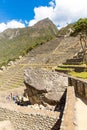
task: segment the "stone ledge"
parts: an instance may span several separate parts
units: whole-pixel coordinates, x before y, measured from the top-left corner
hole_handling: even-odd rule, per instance
[[[69,86],[68,88],[67,86],[67,93],[66,102],[63,114],[62,121],[61,125],[60,130],[74,130],[75,128],[74,123],[74,119],[75,105],[75,98],[74,87],[73,86]]]
[[[54,112],[43,110],[45,111],[41,110],[36,110],[28,108],[23,107],[25,108],[23,108],[16,106],[14,108],[14,105],[11,105],[8,107],[7,103],[6,106],[2,106],[6,104],[1,103],[3,104],[0,103],[0,121],[9,120],[12,124],[14,126],[15,130],[49,130],[53,129],[54,125],[59,119],[59,117],[60,113],[56,112]],[[16,109],[15,109],[16,107],[18,108]]]
[[[77,95],[82,96],[82,97],[87,99],[87,80],[77,78],[73,77],[68,77],[68,82],[70,86],[74,86],[76,96]]]
[[[16,111],[16,112],[30,115],[40,115],[45,116],[43,115],[55,118],[58,118],[60,114],[60,112],[52,111],[48,110],[44,110],[31,108],[19,106],[15,104],[5,103],[7,104],[1,103],[0,104],[0,108],[3,108],[5,110]]]

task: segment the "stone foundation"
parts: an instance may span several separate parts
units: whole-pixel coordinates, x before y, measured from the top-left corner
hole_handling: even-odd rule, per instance
[[[0,108],[0,121],[9,120],[10,120],[15,129],[16,130],[53,130],[57,130],[56,126],[55,129],[54,128],[54,127],[56,123],[57,121],[58,123],[60,113],[59,112],[55,112],[42,110],[36,110],[25,107],[17,106],[15,104],[10,106],[7,103],[5,108],[5,104],[0,104],[0,106],[3,106],[1,107]]]
[[[70,86],[74,86],[75,92],[77,95],[82,96],[82,97],[87,99],[87,81],[85,80],[80,79],[72,77],[69,77],[68,80],[68,82]]]

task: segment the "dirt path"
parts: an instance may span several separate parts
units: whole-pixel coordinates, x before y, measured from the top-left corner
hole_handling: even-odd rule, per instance
[[[87,100],[82,100],[79,98],[77,98],[76,101],[76,121],[77,127],[76,125],[76,130],[87,130]]]

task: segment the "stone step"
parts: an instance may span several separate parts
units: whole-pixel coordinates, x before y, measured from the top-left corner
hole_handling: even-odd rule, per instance
[[[72,62],[74,61],[70,62],[69,61],[62,63],[65,65],[80,65],[82,63],[80,62],[76,62],[78,61],[74,62],[76,61]]]
[[[5,84],[19,84],[23,83],[22,79],[21,81],[10,81]]]
[[[16,84],[7,83],[5,84],[4,84],[0,87],[9,88],[13,88],[21,86],[24,86],[24,83]]]
[[[8,79],[7,77],[7,79],[3,78],[0,80],[0,84],[3,84],[9,82],[15,83],[13,82],[19,82],[17,83],[23,82],[23,76],[22,78],[18,77],[20,78],[17,77],[16,78],[12,78]]]
[[[69,59],[65,61],[69,63],[70,62],[79,62],[83,61],[83,58],[79,58],[75,59]]]
[[[23,81],[23,78],[14,78],[16,79],[11,79],[12,82],[17,82],[15,81],[19,82]]]

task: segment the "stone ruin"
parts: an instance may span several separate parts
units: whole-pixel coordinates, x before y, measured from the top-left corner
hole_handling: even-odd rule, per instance
[[[66,88],[68,85],[68,77],[66,77],[66,76],[54,71],[37,68],[28,68],[30,69],[26,69],[24,73],[24,81],[26,86],[26,90],[24,92],[24,96],[28,95],[29,102],[32,104],[25,107],[24,105],[24,107],[17,105],[16,104],[7,102],[7,104],[0,102],[0,121],[2,121],[9,120],[14,128],[16,130],[59,130],[63,113],[65,103],[66,93]]]
[[[26,69],[24,74],[25,84],[26,86],[25,95],[28,95],[29,100],[32,105],[33,105],[37,104],[41,106],[41,105],[45,107],[51,107],[55,108],[55,107],[59,102],[65,91],[67,86],[68,86],[68,81],[67,77],[58,73],[54,71],[49,71],[44,69],[38,68],[28,68],[30,69]]]

